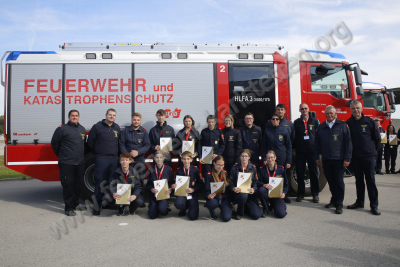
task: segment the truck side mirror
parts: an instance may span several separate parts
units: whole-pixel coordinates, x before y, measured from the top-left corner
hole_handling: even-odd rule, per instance
[[[357,66],[352,66],[354,72],[354,76],[356,84],[356,85],[360,85],[361,87],[362,83],[361,71],[360,68]]]
[[[357,94],[363,96],[364,95],[364,91],[361,85],[359,86],[357,86],[356,89]]]
[[[331,64],[327,63],[324,63],[322,64],[316,68],[316,74],[321,75],[325,75],[330,70],[335,70],[335,66]]]

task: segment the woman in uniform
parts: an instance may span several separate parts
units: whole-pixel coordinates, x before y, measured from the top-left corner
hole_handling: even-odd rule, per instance
[[[229,189],[228,187],[229,181],[224,170],[224,160],[223,156],[219,155],[214,158],[213,161],[211,172],[207,173],[205,177],[205,187],[204,196],[206,200],[206,206],[209,210],[211,219],[217,219],[215,212],[215,208],[219,207],[221,211],[221,216],[223,221],[227,222],[231,220],[232,212],[232,206],[229,199]],[[211,193],[211,184],[217,182],[225,182],[225,193],[217,195],[215,193]]]
[[[236,211],[233,215],[233,219],[240,220],[245,213],[252,218],[256,220],[262,216],[262,210],[256,203],[255,195],[253,195],[257,189],[257,167],[249,162],[251,155],[251,151],[248,149],[244,149],[240,151],[240,164],[236,164],[232,169],[229,182],[229,187],[232,192],[231,195],[231,200],[239,205],[238,206]],[[242,192],[241,188],[237,187],[237,185],[239,178],[240,173],[251,173],[251,182],[250,189],[247,189],[248,192]]]
[[[222,154],[225,160],[225,168],[227,172],[228,177],[230,177],[230,173],[232,168],[235,164],[240,162],[239,156],[239,152],[240,152],[242,148],[242,144],[241,135],[239,131],[234,128],[234,119],[232,115],[227,115],[224,120],[225,127],[222,131],[224,136],[225,142],[225,148],[223,154]]]
[[[179,154],[178,161],[178,167],[182,167],[183,166],[182,159],[182,147],[183,141],[193,141],[194,143],[194,153],[192,154],[193,160],[191,164],[191,165],[196,166],[197,166],[197,162],[196,160],[198,153],[197,149],[198,151],[199,132],[195,129],[194,124],[195,126],[195,122],[192,117],[193,116],[187,115],[183,118],[184,128],[179,131],[176,136],[177,140],[177,145],[176,154]]]
[[[264,213],[262,217],[266,217],[268,213],[268,201],[274,207],[274,211],[275,215],[279,218],[284,218],[287,214],[286,209],[286,205],[284,199],[288,191],[288,183],[285,170],[283,166],[278,165],[276,162],[277,157],[274,151],[271,150],[266,153],[266,158],[267,164],[260,168],[258,178],[258,186],[257,195],[260,200],[264,210]],[[279,177],[283,178],[283,193],[277,198],[268,198],[268,191],[272,190],[273,186],[269,182],[269,177]]]
[[[390,145],[389,142],[389,135],[396,135],[395,139],[397,136],[395,129],[393,125],[389,125],[387,128],[387,142],[384,147],[384,154],[385,164],[386,174],[396,174],[395,168],[397,155],[397,151],[398,145]],[[389,169],[389,164],[391,168]]]

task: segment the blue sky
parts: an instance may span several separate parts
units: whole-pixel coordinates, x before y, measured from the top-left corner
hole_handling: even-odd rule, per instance
[[[364,81],[380,82],[389,88],[400,87],[399,73],[400,49],[400,1],[318,1],[314,0],[296,1],[292,0],[273,1],[259,0],[237,1],[200,0],[140,1],[136,0],[126,1],[33,1],[3,1],[0,10],[0,50],[1,54],[8,50],[16,51],[39,50],[58,51],[60,44],[67,42],[176,42],[227,43],[263,43],[284,45],[286,50],[293,48],[316,49],[314,43],[320,36],[324,36],[342,22],[346,25],[352,37],[350,43],[345,43],[333,35],[336,45],[331,47],[331,51],[344,54],[350,62],[358,62],[362,68],[369,73],[369,77],[363,76]],[[4,90],[0,85],[0,114],[3,114]]]

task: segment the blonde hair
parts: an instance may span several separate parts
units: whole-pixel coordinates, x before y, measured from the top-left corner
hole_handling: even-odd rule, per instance
[[[233,116],[229,114],[230,115],[228,115],[224,118],[224,122],[226,118],[229,118],[231,120],[232,124],[231,125],[231,129],[235,128],[234,127],[234,120]]]

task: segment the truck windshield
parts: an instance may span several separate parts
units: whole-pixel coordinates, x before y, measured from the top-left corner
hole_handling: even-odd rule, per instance
[[[365,93],[363,97],[363,101],[364,107],[374,108],[379,111],[386,111],[386,105],[384,95],[381,93]]]
[[[310,67],[311,83],[311,90],[315,92],[324,93],[329,93],[333,95],[338,98],[351,98],[346,71],[341,67],[337,66],[334,70],[330,70],[325,73],[318,70],[319,65],[315,65]]]

